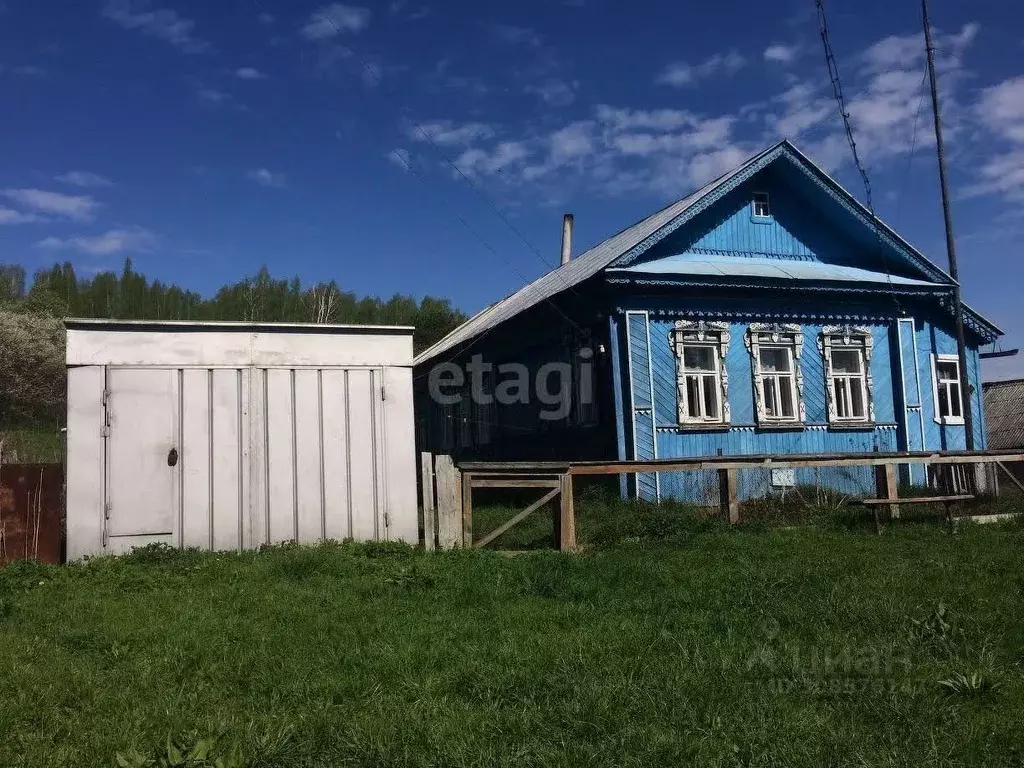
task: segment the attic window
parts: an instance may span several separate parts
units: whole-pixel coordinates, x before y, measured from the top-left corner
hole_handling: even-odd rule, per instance
[[[759,218],[767,218],[771,216],[768,193],[762,192],[755,192],[753,195],[753,216]]]

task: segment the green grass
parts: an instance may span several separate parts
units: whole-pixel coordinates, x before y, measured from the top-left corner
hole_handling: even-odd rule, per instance
[[[1017,523],[964,527],[952,537],[936,524],[905,524],[876,537],[858,523],[819,528],[729,530],[680,508],[619,505],[591,498],[580,504],[580,532],[589,549],[576,557],[543,550],[511,558],[494,552],[424,553],[400,546],[346,544],[217,555],[154,550],[62,568],[20,563],[0,571],[0,766],[105,766],[130,753],[168,755],[168,738],[187,748],[208,737],[238,748],[247,766],[676,765],[824,766],[1021,765],[1024,643],[1024,527]]]
[[[0,444],[2,444],[3,463],[58,463],[64,461],[64,443],[62,434],[56,429],[36,428],[26,429],[0,429]]]

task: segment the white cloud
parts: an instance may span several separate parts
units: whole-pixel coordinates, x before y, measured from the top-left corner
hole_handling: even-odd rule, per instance
[[[152,8],[148,0],[108,0],[102,11],[103,15],[126,29],[135,30],[170,43],[187,53],[196,53],[206,50],[210,47],[208,43],[195,37],[193,33],[195,24],[192,20],[181,17],[174,10],[162,8]]]
[[[113,182],[109,179],[99,174],[86,171],[72,171],[55,177],[56,180],[66,184],[85,188],[106,187],[113,186]]]
[[[774,44],[767,47],[762,55],[766,61],[786,64],[794,61],[797,57],[800,50],[799,46],[795,45]]]
[[[669,64],[657,78],[656,83],[678,87],[694,85],[701,80],[709,78],[718,74],[729,75],[733,74],[745,65],[745,59],[733,49],[725,53],[715,54],[698,65],[693,65],[680,61]]]
[[[1018,76],[1004,81],[984,90],[976,108],[979,121],[986,127],[1007,139],[1017,142],[1024,142],[1024,76]]]
[[[12,73],[28,77],[43,77],[47,74],[46,70],[41,67],[34,65],[19,65],[11,68]]]
[[[36,214],[55,216],[80,221],[88,221],[94,218],[99,205],[91,196],[77,196],[35,189],[4,189],[2,195]]]
[[[244,80],[256,80],[265,79],[267,75],[252,67],[246,66],[237,69],[235,73],[238,78]]]
[[[976,118],[981,126],[1005,145],[977,166],[977,180],[964,191],[969,196],[992,194],[999,195],[1016,204],[1024,203],[1024,76],[1018,76],[1004,81],[984,90],[975,107]]]
[[[523,143],[514,141],[504,141],[499,143],[492,149],[488,151],[475,148],[467,150],[455,160],[455,165],[465,174],[469,177],[495,174],[513,166],[528,156],[530,152]]]
[[[386,154],[386,158],[397,167],[404,171],[409,172],[411,169],[411,156],[409,150],[402,148],[396,148]]]
[[[274,24],[276,18],[271,14],[266,12],[262,12],[256,17],[260,24],[267,26]]]
[[[201,100],[213,104],[223,104],[231,101],[231,96],[227,93],[214,88],[206,87],[199,87],[196,91],[196,95]]]
[[[66,238],[49,237],[36,243],[36,247],[49,250],[74,250],[91,255],[102,256],[114,255],[127,251],[149,251],[155,246],[157,239],[153,233],[141,227],[132,227],[120,229],[112,229],[103,234],[92,236],[83,235]]]
[[[575,101],[577,84],[554,78],[550,78],[537,85],[527,85],[525,91],[539,96],[546,104],[556,107],[567,106]]]
[[[5,207],[0,204],[0,226],[7,225],[12,225],[36,222],[40,220],[38,215],[26,213]]]
[[[521,45],[532,47],[538,47],[542,45],[542,40],[538,33],[529,28],[503,24],[492,24],[488,26],[488,31],[493,39],[499,43],[512,46]]]
[[[371,11],[366,8],[346,5],[339,3],[332,3],[312,13],[308,21],[301,29],[301,33],[306,39],[315,41],[329,39],[341,33],[349,32],[353,33],[361,31],[368,26],[371,16]]]
[[[489,125],[476,122],[458,124],[450,120],[437,120],[410,127],[407,131],[408,137],[415,141],[428,141],[424,134],[435,144],[442,146],[467,146],[481,140],[485,140],[494,136],[494,131]]]
[[[246,174],[247,178],[262,186],[278,188],[286,186],[286,176],[282,173],[274,173],[265,168],[260,168],[250,171]]]

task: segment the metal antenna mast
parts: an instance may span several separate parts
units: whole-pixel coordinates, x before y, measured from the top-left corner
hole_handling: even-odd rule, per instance
[[[967,450],[974,450],[973,417],[969,382],[960,285],[959,280],[947,182],[942,129],[934,59],[934,48],[931,35],[929,17],[928,0],[922,0],[922,7],[928,71],[932,102],[938,161],[941,194],[950,274],[954,282],[952,293],[960,380],[961,406],[965,428],[965,446]]]

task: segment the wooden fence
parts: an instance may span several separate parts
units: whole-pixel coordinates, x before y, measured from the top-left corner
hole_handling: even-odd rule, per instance
[[[741,513],[738,491],[740,470],[870,466],[874,468],[876,491],[893,519],[901,514],[896,471],[900,465],[924,464],[943,479],[944,485],[972,475],[970,468],[982,465],[1004,469],[1010,463],[1024,461],[1024,452],[976,451],[972,452],[921,452],[771,456],[721,456],[641,461],[529,462],[464,462],[456,466],[450,457],[421,453],[424,540],[426,548],[483,547],[551,501],[558,499],[559,503],[554,513],[556,548],[571,551],[576,545],[573,493],[574,478],[660,472],[716,471],[719,479],[719,506],[722,516],[731,523],[740,523]],[[475,536],[473,524],[473,490],[478,488],[537,489],[544,491],[539,499],[498,528],[479,537]],[[1006,476],[1023,491],[1024,486],[1007,471]]]
[[[64,472],[62,464],[0,464],[0,564],[21,559],[33,559],[48,563],[60,563],[62,559],[62,523]]]

